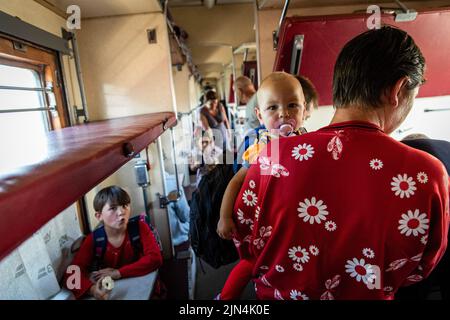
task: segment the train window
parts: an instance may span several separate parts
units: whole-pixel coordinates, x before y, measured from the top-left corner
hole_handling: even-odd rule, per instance
[[[19,67],[4,65],[0,65],[0,133],[2,137],[12,136],[15,138],[8,141],[12,144],[19,144],[26,147],[20,150],[24,154],[11,154],[7,153],[0,161],[0,168],[5,169],[27,164],[23,161],[38,160],[40,159],[31,159],[28,157],[41,157],[46,148],[45,143],[45,134],[50,129],[45,102],[44,92],[41,83],[41,76],[36,70]],[[27,135],[23,134],[24,130],[26,128]],[[43,140],[43,144],[38,142]]]

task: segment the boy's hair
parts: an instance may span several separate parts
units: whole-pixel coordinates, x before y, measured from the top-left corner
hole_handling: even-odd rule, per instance
[[[295,76],[300,83],[302,87],[305,98],[306,104],[306,108],[310,108],[309,107],[310,102],[313,102],[313,106],[316,110],[318,107],[318,94],[315,87],[311,81],[307,78],[303,76],[299,75],[298,75],[296,76]]]
[[[424,83],[425,60],[420,50],[412,38],[405,31],[389,26],[385,26],[380,29],[367,31],[350,40],[340,52],[335,65],[333,83],[333,101],[336,108],[344,107],[354,104],[358,104],[365,108],[376,108],[381,107],[381,98],[387,89],[391,87],[402,77],[408,77],[407,89],[411,90]]]
[[[97,193],[93,201],[94,210],[97,212],[101,212],[104,206],[108,203],[113,206],[126,205],[130,204],[130,198],[127,192],[121,188],[117,186],[111,186],[104,188]]]

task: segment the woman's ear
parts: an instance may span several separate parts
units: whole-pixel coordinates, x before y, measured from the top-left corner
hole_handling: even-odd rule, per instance
[[[403,90],[406,86],[409,80],[410,79],[406,76],[405,76],[401,78],[389,89],[388,94],[389,103],[395,108],[399,105],[399,100],[402,94],[404,93]]]
[[[101,212],[96,211],[95,214],[96,219],[100,221],[102,220],[102,216]]]

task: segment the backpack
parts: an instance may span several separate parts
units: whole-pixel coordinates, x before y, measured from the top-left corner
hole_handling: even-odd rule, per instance
[[[233,165],[219,164],[213,170],[203,177],[199,184],[198,189],[193,193],[190,208],[190,231],[191,245],[196,255],[214,268],[231,263],[237,260],[239,256],[233,242],[234,241],[221,239],[216,232],[217,226],[220,216],[220,207],[225,190],[229,182],[232,178],[234,174]]]
[[[144,214],[140,214],[140,215],[130,218],[128,222],[127,229],[128,234],[134,253],[134,260],[138,260],[139,256],[143,249],[142,244],[140,238],[139,225],[139,221],[145,222],[150,228],[157,242],[160,251],[162,251],[162,246],[161,241],[159,235],[157,231],[150,222],[148,217]],[[102,225],[93,231],[94,249],[94,260],[91,271],[96,271],[101,269],[105,267],[103,264],[103,258],[106,250],[107,244],[107,237],[104,226]]]

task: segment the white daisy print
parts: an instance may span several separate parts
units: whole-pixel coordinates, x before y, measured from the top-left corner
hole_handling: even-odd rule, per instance
[[[337,226],[335,222],[330,220],[325,222],[325,229],[330,232],[335,231],[337,228]]]
[[[268,270],[269,268],[269,267],[265,265],[261,265],[260,268],[262,270]]]
[[[238,239],[233,238],[232,240],[233,240],[234,244],[238,249],[241,245],[240,241],[236,240]]]
[[[276,265],[275,268],[276,271],[281,273],[285,271],[283,267],[280,265]]]
[[[353,258],[353,261],[349,260],[347,260],[347,264],[345,265],[346,271],[346,272],[350,274],[351,277],[353,277],[359,282],[362,280],[364,284],[373,283],[376,277],[373,268],[370,264],[365,264],[365,260],[363,259],[358,260],[357,258]]]
[[[383,168],[383,162],[381,160],[377,159],[372,159],[369,164],[370,164],[370,167],[374,170],[381,170],[379,169]]]
[[[309,251],[313,256],[317,256],[319,254],[319,250],[316,246],[312,245],[310,246],[309,247]]]
[[[294,269],[299,272],[303,271],[303,266],[299,263],[294,263],[293,266]]]
[[[288,250],[289,257],[296,262],[307,263],[309,260],[310,259],[309,254],[305,248],[301,248],[300,246],[295,246],[297,247],[293,247]]]
[[[316,198],[312,196],[311,200],[305,198],[304,202],[299,202],[299,208],[296,209],[299,212],[298,216],[305,222],[309,221],[310,224],[316,223],[320,224],[322,220],[326,220],[325,216],[329,214],[327,210],[326,212],[327,207],[322,200],[316,202]]]
[[[417,175],[417,178],[418,182],[424,184],[428,182],[428,178],[427,174],[423,172],[419,172]]]
[[[242,199],[247,206],[251,206],[252,207],[256,205],[258,199],[256,195],[253,191],[249,190],[245,190],[242,196]]]
[[[420,234],[425,234],[425,230],[429,228],[429,219],[427,219],[427,215],[424,213],[420,213],[419,208],[414,211],[408,210],[407,214],[401,214],[402,219],[399,220],[399,224],[398,228],[401,234],[405,234],[407,236],[413,235],[414,236],[418,236],[420,232]]]
[[[260,212],[260,208],[261,207],[257,206],[255,212],[255,220],[258,221]]]
[[[290,298],[293,300],[309,300],[308,296],[299,291],[295,290],[291,290],[290,293]]]
[[[253,188],[251,189],[255,188],[256,184],[254,180],[250,180],[249,184],[250,188]]]
[[[420,241],[421,241],[422,244],[426,245],[428,241],[428,235],[423,235],[425,236],[422,236]]]
[[[253,220],[251,219],[246,219],[244,216],[244,214],[242,210],[240,209],[239,208],[237,213],[239,222],[242,224],[250,225],[253,224]]]
[[[415,186],[416,184],[412,177],[408,177],[405,173],[403,176],[399,174],[397,177],[393,177],[393,181],[391,182],[391,186],[392,186],[391,190],[394,191],[396,196],[400,196],[400,198],[404,198],[404,197],[408,198],[413,195],[414,195],[414,191],[418,189]]]
[[[312,157],[315,151],[314,152],[314,148],[310,145],[305,143],[303,144],[304,145],[300,144],[292,150],[292,157],[296,158],[295,159],[300,161],[307,160]]]
[[[367,258],[371,258],[370,259],[375,257],[375,254],[373,250],[369,248],[364,248],[362,251],[363,255]]]

